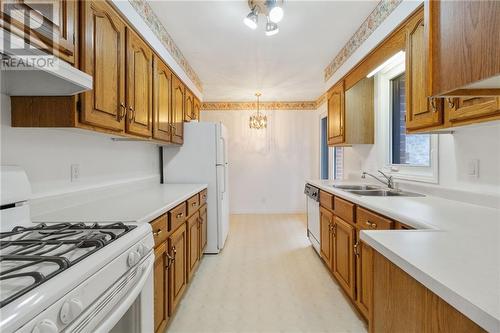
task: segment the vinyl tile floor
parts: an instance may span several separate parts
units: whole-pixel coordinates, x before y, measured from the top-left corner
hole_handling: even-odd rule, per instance
[[[367,332],[366,326],[342,292],[339,285],[332,279],[328,271],[306,237],[306,224],[304,215],[232,215],[229,235],[224,250],[218,255],[205,255],[173,319],[166,332],[356,332]]]

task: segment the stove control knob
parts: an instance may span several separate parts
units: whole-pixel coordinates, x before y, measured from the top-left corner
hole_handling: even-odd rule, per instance
[[[45,319],[40,322],[33,328],[32,333],[58,333],[58,329],[56,324],[52,321],[48,319]]]
[[[60,311],[60,319],[63,324],[68,324],[72,321],[78,317],[83,310],[83,306],[82,302],[78,299],[77,298],[73,298],[64,303]]]
[[[128,256],[128,263],[129,267],[135,266],[139,261],[140,259],[140,254],[136,251],[131,251]]]
[[[146,246],[144,244],[140,243],[137,248],[137,252],[139,253],[141,257],[145,255],[147,251],[146,248]]]

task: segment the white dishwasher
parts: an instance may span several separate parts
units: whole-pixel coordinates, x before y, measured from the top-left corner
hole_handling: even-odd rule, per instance
[[[314,249],[320,254],[320,220],[319,197],[319,189],[309,184],[306,183],[304,193],[306,194],[307,206],[307,234],[310,241]]]

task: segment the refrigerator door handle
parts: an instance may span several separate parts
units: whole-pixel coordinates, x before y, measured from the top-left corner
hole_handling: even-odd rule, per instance
[[[226,149],[227,149],[226,145],[226,141],[224,137],[221,137],[220,139],[222,143],[222,147],[223,157],[222,162],[223,164],[227,163],[226,156]]]
[[[224,191],[223,189],[222,193],[226,193],[227,188],[226,190],[226,188],[227,184],[226,186],[227,173],[226,175],[227,171],[227,165],[225,165],[223,166],[224,170],[224,176],[223,174],[224,180]]]

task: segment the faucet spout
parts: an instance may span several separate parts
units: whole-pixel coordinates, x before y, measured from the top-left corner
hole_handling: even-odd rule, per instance
[[[394,189],[394,180],[392,176],[389,176],[380,170],[377,171],[387,180],[384,180],[370,173],[363,171],[362,175],[361,176],[362,179],[365,179],[367,175],[373,178],[387,186],[390,189]]]

